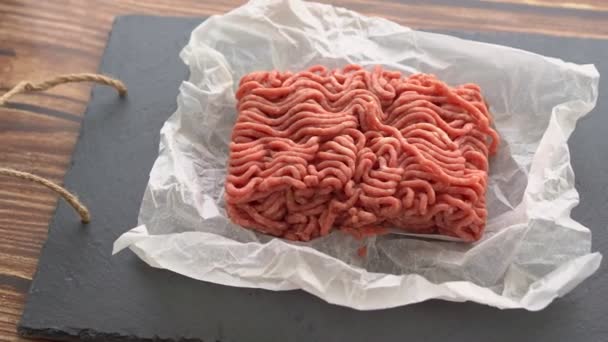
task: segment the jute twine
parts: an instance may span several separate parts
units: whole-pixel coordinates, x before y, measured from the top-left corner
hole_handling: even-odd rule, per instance
[[[27,92],[42,91],[49,89],[62,84],[80,82],[93,82],[114,87],[118,92],[121,97],[127,95],[127,87],[119,80],[100,74],[84,73],[72,74],[61,75],[41,82],[35,83],[28,81],[23,81],[19,83],[13,88],[6,93],[0,96],[0,106],[4,105],[10,98],[18,94]]]
[[[118,94],[122,97],[127,94],[127,87],[119,80],[104,75],[88,73],[81,73],[79,74],[72,74],[62,75],[36,83],[28,81],[23,81],[19,83],[13,88],[0,97],[0,106],[4,106],[10,98],[18,94],[22,93],[46,90],[62,84],[78,82],[92,82],[113,87],[117,90]],[[70,204],[79,215],[83,223],[89,223],[91,219],[90,213],[86,206],[72,193],[63,187],[45,178],[29,173],[9,168],[0,167],[0,175],[18,178],[40,184],[60,195]]]

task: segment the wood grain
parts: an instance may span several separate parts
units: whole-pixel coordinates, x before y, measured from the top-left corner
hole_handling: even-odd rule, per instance
[[[242,4],[243,0],[207,1],[200,0],[100,1],[74,0],[70,1],[7,0],[0,2],[0,94],[22,80],[39,80],[63,73],[96,71],[114,16],[129,14],[171,15],[176,16],[206,16],[222,13]],[[337,0],[328,2],[370,15],[385,17],[401,24],[421,29],[453,29],[527,32],[563,36],[608,39],[608,4],[600,0],[563,1],[535,0],[468,0],[450,1],[446,0],[418,1],[360,0]],[[34,173],[57,182],[62,181],[76,141],[82,116],[89,98],[91,86],[79,84],[61,86],[44,93],[19,95],[5,108],[0,108],[0,165]],[[57,197],[40,186],[0,176],[0,294],[0,341],[20,340],[16,334],[16,326],[22,311],[26,293],[35,270],[39,253],[47,234],[48,223],[56,205]]]
[[[608,11],[608,3],[604,0],[594,0],[576,1],[542,0],[481,0],[485,2],[505,3],[509,3],[540,7],[559,8],[575,9],[579,10],[600,11]]]

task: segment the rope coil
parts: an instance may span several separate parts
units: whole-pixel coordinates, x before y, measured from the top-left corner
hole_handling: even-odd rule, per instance
[[[119,80],[101,74],[83,73],[71,74],[61,75],[36,83],[28,81],[24,81],[20,82],[14,87],[0,97],[0,106],[5,105],[9,99],[18,94],[23,93],[47,90],[61,84],[80,82],[92,82],[113,87],[117,90],[119,96],[124,97],[127,93],[127,88],[124,83]],[[79,215],[82,222],[86,224],[90,222],[91,218],[90,212],[84,204],[72,193],[65,188],[45,178],[30,173],[8,168],[0,167],[0,175],[18,178],[36,183],[44,186],[58,194],[65,199],[68,204],[70,204]]]

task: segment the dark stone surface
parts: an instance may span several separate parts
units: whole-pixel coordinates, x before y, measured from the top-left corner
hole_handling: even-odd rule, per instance
[[[76,191],[93,212],[93,223],[83,227],[70,207],[61,201],[51,224],[48,240],[44,248],[19,329],[21,335],[62,340],[78,339],[96,341],[168,340],[221,341],[398,341],[608,341],[608,280],[605,263],[597,273],[569,294],[542,311],[534,313],[521,310],[500,310],[476,304],[435,301],[388,310],[361,312],[328,304],[302,291],[278,292],[228,287],[192,280],[173,273],[148,267],[129,251],[111,257],[112,242],[122,233],[135,225],[140,203],[150,169],[157,154],[160,126],[174,110],[179,83],[187,77],[187,70],[176,54],[186,43],[190,32],[202,19],[135,17],[120,17],[116,22],[100,70],[120,77],[129,87],[129,96],[121,101],[110,88],[96,87],[84,121],[82,132],[66,182],[67,187]],[[578,189],[581,193],[581,205],[574,210],[574,217],[594,230],[594,250],[608,253],[608,221],[607,180],[608,140],[604,136],[608,123],[606,100],[608,88],[603,87],[600,92],[601,99],[593,114],[580,121],[570,144]],[[531,35],[449,32],[458,36],[517,47],[579,63],[595,63],[603,74],[608,74],[608,41],[555,38]]]

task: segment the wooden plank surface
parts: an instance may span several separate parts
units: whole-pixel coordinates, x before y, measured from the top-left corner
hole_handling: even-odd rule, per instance
[[[96,70],[115,16],[129,14],[173,15],[178,16],[207,16],[225,12],[245,2],[241,0],[212,1],[208,0],[99,1],[75,0],[70,1],[0,0],[0,94],[22,80],[39,80],[61,73],[92,72]],[[411,27],[422,29],[451,29],[528,32],[560,36],[608,39],[608,3],[600,0],[564,1],[536,0],[458,0],[405,1],[375,0],[337,0],[325,1],[370,15],[381,16]],[[8,106],[0,109],[0,165],[34,173],[61,183],[70,160],[80,127],[80,122],[90,94],[90,85],[64,85],[44,93],[20,95],[12,100]],[[20,317],[26,294],[37,264],[38,255],[46,237],[48,224],[57,202],[57,196],[36,185],[0,176],[0,341],[17,341],[16,324]]]

